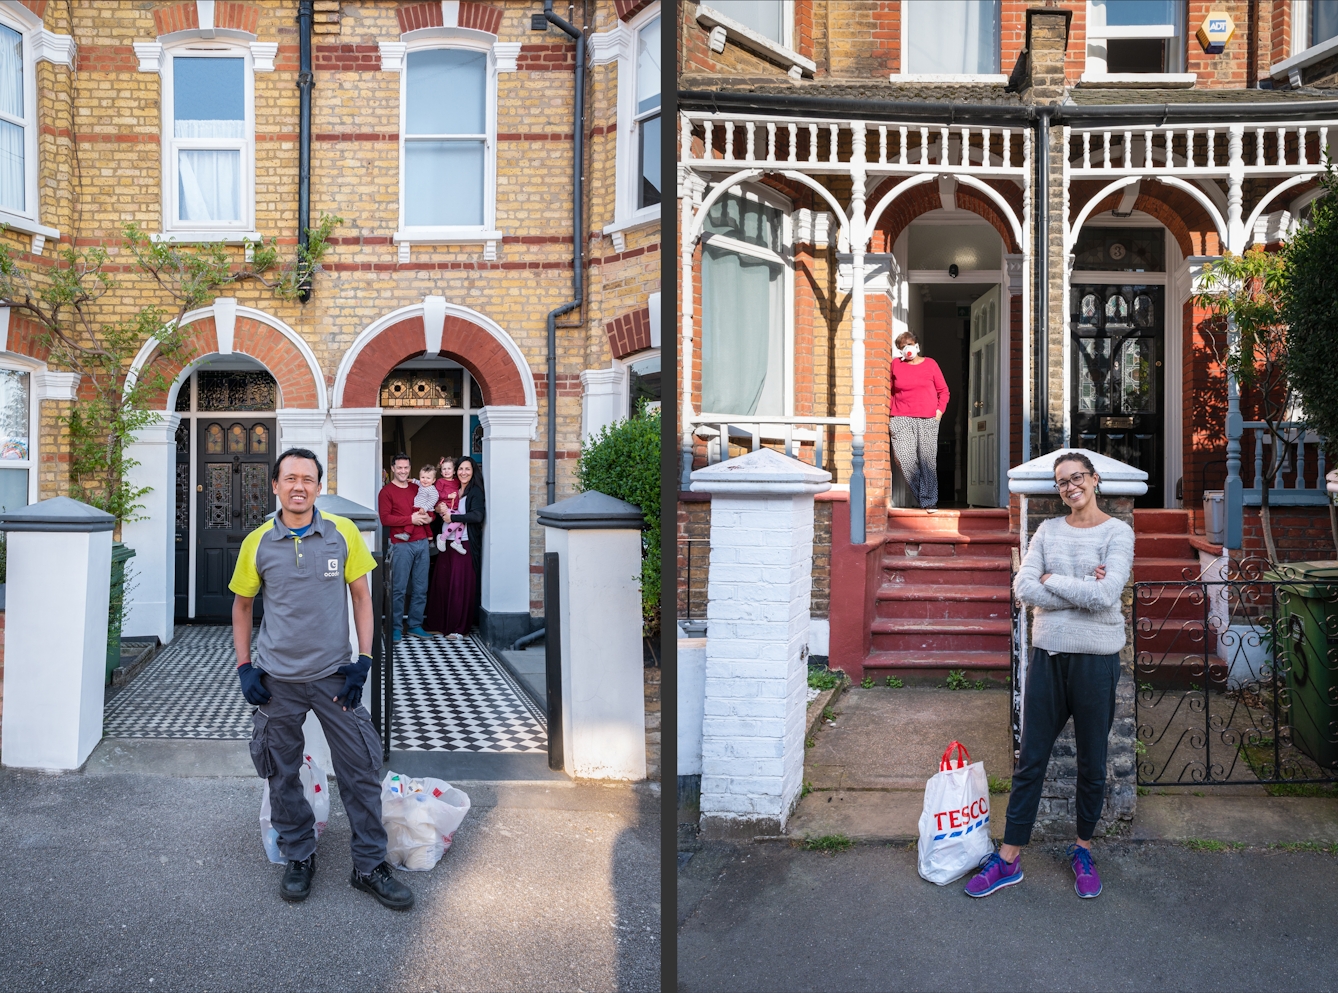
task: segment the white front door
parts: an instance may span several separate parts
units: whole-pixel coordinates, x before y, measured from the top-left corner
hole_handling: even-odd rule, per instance
[[[995,286],[971,305],[970,322],[969,382],[967,412],[967,458],[968,504],[976,506],[997,507],[998,436],[998,389],[1000,290]]]

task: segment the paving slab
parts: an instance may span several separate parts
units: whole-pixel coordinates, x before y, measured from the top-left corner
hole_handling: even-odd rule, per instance
[[[814,791],[802,799],[787,825],[787,835],[798,838],[814,838],[840,834],[854,841],[905,843],[917,840],[919,819],[923,805],[923,789],[917,791],[901,790]],[[1002,838],[1008,795],[991,797],[992,815],[990,825],[991,837]]]
[[[986,773],[1007,778],[1012,771],[1011,694],[998,689],[952,691],[934,688],[906,687],[901,689],[851,687],[840,696],[835,706],[836,721],[823,724],[805,758],[805,778],[818,789],[923,789],[926,780],[936,772],[944,748],[954,739],[966,745],[973,761],[984,761]]]
[[[1159,840],[1182,841],[1199,839],[1256,845],[1282,844],[1312,842],[1329,844],[1338,843],[1338,799],[1311,797],[1222,796],[1209,793],[1203,796],[1185,795],[1148,795],[1137,798],[1135,818],[1129,836],[1133,840]]]

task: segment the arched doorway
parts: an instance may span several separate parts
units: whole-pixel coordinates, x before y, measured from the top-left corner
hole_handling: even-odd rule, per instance
[[[276,453],[287,447],[306,447],[325,454],[326,393],[322,374],[310,347],[293,329],[266,312],[238,305],[233,298],[218,298],[208,307],[187,313],[182,324],[189,330],[182,349],[175,358],[162,355],[150,340],[132,362],[130,377],[158,374],[168,386],[160,398],[159,421],[140,430],[126,454],[136,463],[127,474],[129,484],[146,488],[139,519],[123,525],[122,540],[135,550],[133,588],[127,596],[126,636],[154,636],[165,644],[171,641],[176,620],[228,620],[232,596],[226,589],[234,554],[246,530],[274,508],[266,469]]]
[[[386,447],[395,432],[406,427],[399,417],[461,417],[461,443],[467,430],[471,452],[479,445],[488,500],[488,522],[485,527],[480,619],[480,635],[491,645],[504,646],[530,631],[530,542],[533,525],[530,445],[537,436],[537,399],[533,374],[521,349],[500,325],[476,311],[430,295],[421,303],[395,310],[364,328],[343,357],[333,384],[331,413],[337,446],[339,495],[373,508],[382,482]],[[403,408],[382,405],[382,393],[391,374],[402,367],[408,380],[417,372],[424,388],[441,390],[443,405],[449,393],[461,406],[436,408],[440,414],[400,413]]]

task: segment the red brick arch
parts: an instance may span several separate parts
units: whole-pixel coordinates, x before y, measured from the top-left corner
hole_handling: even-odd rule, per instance
[[[505,347],[484,328],[458,316],[449,315],[445,318],[440,355],[458,362],[469,371],[481,388],[485,406],[522,406],[526,404],[524,384],[519,371]],[[341,407],[365,408],[379,406],[380,387],[387,374],[404,361],[424,354],[427,348],[422,316],[405,317],[381,331],[362,348],[349,371],[341,398]]]
[[[1191,196],[1183,191],[1159,183],[1145,182],[1140,187],[1139,196],[1135,199],[1134,209],[1152,216],[1169,230],[1178,243],[1182,256],[1187,258],[1194,255],[1215,256],[1222,254],[1222,247],[1216,227],[1204,208]],[[1098,190],[1100,183],[1084,182],[1082,189],[1075,182],[1070,195],[1070,223]],[[1094,217],[1117,206],[1125,191],[1118,190],[1099,201],[1088,216],[1088,223]]]
[[[931,181],[910,188],[884,210],[872,240],[871,251],[878,253],[890,252],[900,234],[914,219],[928,212],[943,207],[937,184]],[[1019,254],[1021,249],[1015,242],[1010,223],[1002,214],[996,204],[981,191],[959,183],[956,189],[956,202],[958,208],[978,215],[991,224],[1001,236],[1009,254]],[[1022,211],[1021,193],[1006,186],[991,185],[1020,216]],[[866,201],[872,208],[902,177],[894,177],[883,182]]]
[[[214,27],[239,30],[253,35],[257,35],[261,10],[257,4],[238,2],[234,0],[222,0],[214,5]],[[198,11],[195,2],[174,2],[158,5],[153,12],[157,36],[182,31],[199,29]]]
[[[238,315],[234,329],[233,352],[245,355],[263,364],[275,378],[279,388],[282,406],[288,409],[319,409],[320,400],[310,367],[302,353],[295,344],[276,328],[254,319]],[[192,321],[183,349],[174,359],[157,352],[146,366],[142,376],[161,374],[163,384],[172,384],[190,363],[218,351],[218,342],[214,319],[211,315]],[[157,403],[166,404],[167,394],[165,389],[153,398]]]

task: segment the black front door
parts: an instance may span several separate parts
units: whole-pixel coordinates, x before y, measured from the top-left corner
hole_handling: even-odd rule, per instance
[[[195,619],[205,621],[228,622],[231,617],[233,595],[228,588],[244,536],[262,524],[275,505],[270,480],[274,452],[275,420],[225,417],[215,420],[200,419],[197,438],[197,563]]]
[[[1148,492],[1134,501],[1137,507],[1162,507],[1164,287],[1146,285],[1098,285],[1074,283],[1071,296],[1072,372],[1072,429],[1075,444],[1130,464],[1148,473]]]

